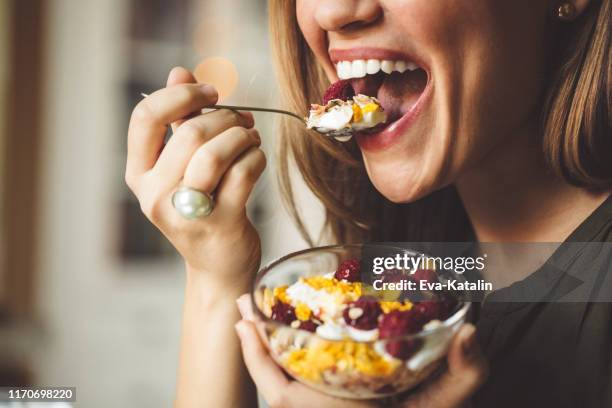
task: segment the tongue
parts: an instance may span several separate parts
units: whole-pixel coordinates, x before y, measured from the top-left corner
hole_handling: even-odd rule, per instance
[[[427,81],[427,74],[421,69],[411,72],[408,71],[402,74],[395,72],[389,75],[382,73],[374,75],[369,75],[364,78],[350,80],[356,94],[360,93],[371,96],[375,96],[379,101],[387,113],[390,122],[396,120],[409,110],[414,105],[425,88]]]
[[[385,79],[386,75],[383,73],[379,73],[374,75],[368,75],[364,78],[352,79],[350,80],[354,90],[358,94],[362,94],[376,97],[379,89],[382,85]]]

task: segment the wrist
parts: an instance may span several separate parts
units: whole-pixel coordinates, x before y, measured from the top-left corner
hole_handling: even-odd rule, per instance
[[[229,299],[233,302],[236,298],[245,293],[250,293],[255,273],[255,270],[246,272],[238,277],[232,276],[231,279],[221,274],[210,271],[204,271],[193,267],[186,263],[186,287],[188,291],[199,293],[208,295],[206,297]]]

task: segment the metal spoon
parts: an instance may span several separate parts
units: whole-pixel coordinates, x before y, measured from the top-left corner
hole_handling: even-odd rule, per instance
[[[289,111],[279,109],[244,106],[227,105],[217,104],[205,108],[208,109],[226,109],[236,111],[247,111],[268,112],[286,115],[299,120],[305,125],[307,125],[306,119],[299,115]],[[332,130],[325,128],[320,128],[316,127],[311,129],[325,136],[330,137],[342,142],[350,140],[353,135],[353,128],[345,128],[336,130]],[[141,92],[142,97],[146,97],[149,95]]]
[[[301,121],[304,125],[308,125],[306,119],[292,112],[278,109],[242,106],[224,105],[218,105],[210,106],[210,109],[227,109],[237,111],[252,111],[276,113],[290,116]],[[331,130],[326,128],[314,127],[313,130],[325,136],[330,137],[342,142],[349,141],[353,134],[352,128],[346,128],[335,130]]]

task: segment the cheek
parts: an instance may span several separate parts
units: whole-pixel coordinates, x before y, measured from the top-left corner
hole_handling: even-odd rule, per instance
[[[298,0],[296,3],[296,16],[299,28],[309,44],[313,40],[321,34],[318,33],[319,29],[315,19],[315,7],[316,5],[314,1]]]
[[[317,0],[298,0],[296,3],[296,11],[298,26],[308,46],[311,50],[319,63],[323,66],[330,77],[335,74],[335,69],[330,71],[331,61],[330,63],[327,47],[327,39],[326,32],[320,27],[315,18],[315,12],[317,5]]]
[[[452,7],[444,7],[442,3],[422,0],[410,4],[413,8],[409,24],[402,22],[426,51],[430,60],[434,87],[433,114],[427,145],[421,152],[428,163],[438,163],[437,157],[443,155],[449,165],[445,181],[454,181],[464,169],[478,164],[485,155],[515,132],[528,125],[537,111],[541,97],[545,59],[547,1],[519,0],[512,2],[484,1],[454,1]]]
[[[478,29],[467,30],[461,34],[461,43],[456,46],[463,52],[462,64],[448,81],[457,81],[455,85],[449,84],[454,95],[448,103],[455,103],[447,109],[452,112],[452,127],[457,137],[457,147],[459,151],[454,160],[456,167],[475,166],[489,152],[532,124],[540,108],[544,81],[543,76],[546,59],[545,28],[547,8],[543,2],[531,1],[514,1],[512,8],[505,2],[496,3],[483,10]],[[520,21],[520,29],[516,28]]]

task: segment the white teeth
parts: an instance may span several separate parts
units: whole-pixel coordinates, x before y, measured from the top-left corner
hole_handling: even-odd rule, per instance
[[[347,79],[351,78],[352,70],[352,65],[350,61],[343,61],[339,63],[338,62],[337,71],[338,77],[341,79]]]
[[[366,73],[371,75],[376,74],[380,71],[381,64],[379,60],[373,59],[369,59],[368,61],[367,59],[366,69]]]
[[[404,61],[397,61],[395,64],[395,71],[400,72],[398,73],[403,73],[406,71],[407,67],[407,63]]]
[[[389,74],[396,72],[403,73],[407,71],[413,71],[419,68],[419,66],[413,62],[401,60],[394,61],[389,60],[367,59],[369,60],[357,59],[359,60],[347,61],[339,61],[336,66],[337,74],[340,79],[362,78],[368,75],[376,75],[381,69],[384,73]]]
[[[419,68],[416,64],[412,62],[408,62],[406,66],[408,70],[413,71]]]
[[[391,74],[392,73],[394,69],[394,65],[395,65],[393,61],[385,60],[381,62],[381,70],[387,74]]]
[[[352,78],[360,78],[365,77],[366,73],[366,62],[363,60],[354,60],[352,63]]]

